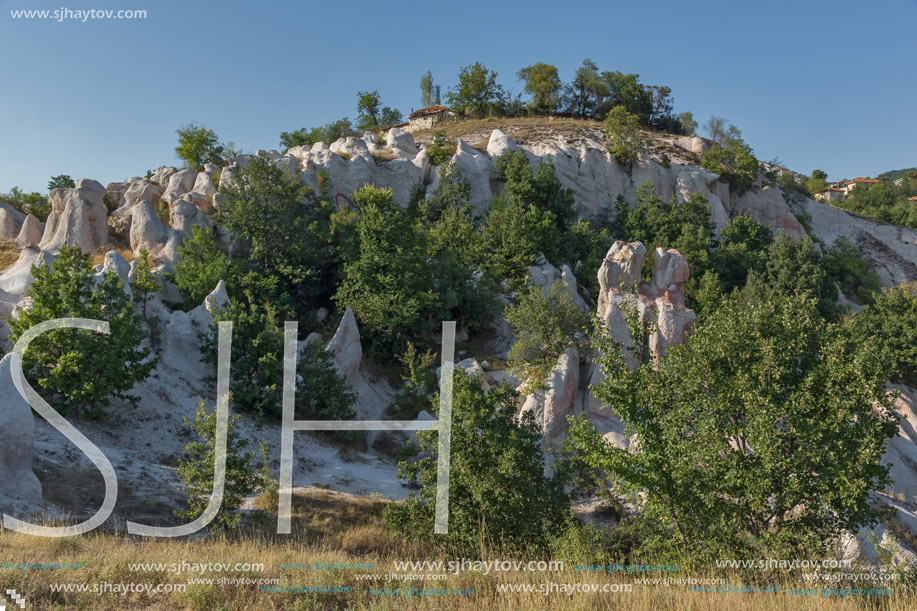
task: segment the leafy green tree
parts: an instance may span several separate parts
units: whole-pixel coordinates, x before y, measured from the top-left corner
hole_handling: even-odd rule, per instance
[[[917,388],[917,283],[903,283],[894,288],[884,288],[875,297],[874,301],[855,316],[852,321],[852,332],[857,341],[867,342],[873,339],[886,348],[892,363],[892,379]]]
[[[608,96],[604,102],[599,105],[599,112],[612,110],[616,107],[623,107],[629,114],[637,116],[640,124],[649,126],[651,116],[653,112],[653,95],[649,88],[639,83],[639,74],[627,74],[617,71],[615,72],[603,72],[602,77],[608,88]],[[664,97],[668,97],[668,92]]]
[[[825,191],[827,188],[827,173],[821,170],[816,169],[812,173],[811,177],[806,181],[806,186],[809,193],[813,195]]]
[[[525,92],[532,96],[530,107],[535,113],[546,114],[556,111],[560,100],[560,94],[562,85],[556,66],[539,62],[518,70],[517,77],[525,82]]]
[[[760,171],[760,165],[749,145],[739,137],[728,137],[721,143],[716,143],[709,149],[703,153],[701,163],[702,167],[712,172],[718,173],[726,179],[739,194],[743,194],[751,188]]]
[[[216,245],[211,231],[200,225],[193,225],[190,236],[177,248],[179,258],[174,267],[174,282],[185,298],[185,303],[190,307],[198,306],[220,281],[228,279],[229,265],[227,257]]]
[[[703,127],[707,132],[710,139],[715,144],[725,144],[727,140],[734,139],[741,139],[742,134],[740,129],[723,118],[716,116],[711,116]]]
[[[760,274],[753,272],[749,273],[748,288],[750,294],[760,299],[767,299],[776,294],[808,294],[816,299],[820,312],[826,316],[833,316],[836,312],[836,288],[823,267],[821,255],[817,251],[813,242],[807,238],[796,240],[784,233],[780,233],[768,247],[764,269]]]
[[[643,144],[640,135],[640,120],[638,115],[629,112],[624,106],[615,106],[608,112],[604,124],[605,133],[610,142],[609,150],[618,162],[630,166],[637,162],[643,150]]]
[[[291,176],[265,158],[253,157],[241,172],[235,184],[222,190],[226,200],[213,215],[216,221],[230,229],[247,244],[249,251],[243,259],[245,269],[253,270],[266,277],[277,277],[282,283],[281,290],[291,293],[302,312],[329,298],[332,279],[336,276],[340,260],[340,255],[331,232],[333,208],[329,200],[315,198],[299,176]]]
[[[883,489],[891,480],[882,459],[886,442],[897,432],[897,420],[885,387],[889,368],[876,341],[858,341],[819,315],[814,299],[800,295],[777,294],[767,301],[730,300],[712,315],[683,346],[673,346],[657,368],[645,357],[634,372],[625,365],[617,346],[600,336],[601,368],[607,379],[594,391],[601,401],[622,418],[629,433],[639,439],[640,452],[617,448],[605,442],[584,418],[578,418],[568,430],[571,445],[590,466],[618,475],[621,493],[641,495],[643,510],[627,521],[638,523],[641,533],[638,554],[689,556],[702,561],[734,557],[798,557],[823,552],[842,534],[876,522],[876,514],[870,503],[870,492]]]
[[[187,167],[200,172],[206,163],[222,164],[224,155],[226,151],[226,146],[220,143],[218,138],[214,131],[205,127],[192,122],[176,130],[179,139],[179,143],[175,150],[178,157],[184,161]]]
[[[459,81],[457,85],[449,90],[447,98],[449,104],[457,114],[467,113],[473,116],[482,116],[495,105],[503,101],[505,95],[503,89],[496,81],[497,73],[487,69],[480,61],[474,64],[462,67],[459,73]]]
[[[691,111],[685,111],[678,114],[678,119],[682,127],[682,130],[685,135],[694,136],[698,127],[698,124]]]
[[[597,296],[599,288],[597,275],[606,254],[613,242],[612,234],[608,228],[596,222],[580,219],[568,227],[562,237],[562,241],[564,245],[563,258],[570,263],[571,267],[575,271],[578,283],[587,288],[592,296]]]
[[[745,287],[749,272],[763,273],[769,247],[773,241],[773,233],[771,229],[756,222],[750,215],[740,215],[735,217],[720,231],[720,242],[717,250],[715,264],[724,292],[729,293],[735,288]]]
[[[147,315],[147,305],[150,295],[156,293],[162,286],[161,282],[152,271],[149,262],[149,254],[145,249],[141,249],[134,273],[134,277],[130,284],[133,293],[134,301],[141,304],[143,318],[146,319]]]
[[[51,211],[51,205],[47,198],[36,192],[27,193],[23,191],[18,187],[13,187],[9,192],[0,194],[0,202],[8,203],[15,209],[25,214],[32,214],[37,217],[40,221],[45,222]]]
[[[350,121],[346,117],[335,122],[312,128],[304,128],[291,132],[282,132],[280,136],[280,147],[285,151],[297,146],[306,145],[311,146],[318,142],[332,143],[340,139],[357,134]]]
[[[505,311],[505,319],[514,329],[514,341],[508,353],[508,363],[511,369],[523,376],[529,389],[545,388],[547,378],[562,353],[569,347],[584,348],[586,344],[586,333],[590,324],[590,316],[580,311],[572,293],[563,282],[555,281],[547,291],[542,286],[530,285]]]
[[[449,535],[433,535],[437,474],[437,434],[432,431],[418,432],[423,458],[413,463],[399,462],[399,476],[418,487],[403,504],[390,504],[383,513],[393,529],[409,539],[431,541],[442,549],[469,557],[492,550],[504,553],[534,553],[546,551],[552,538],[561,533],[571,518],[570,500],[564,491],[564,482],[561,476],[546,477],[540,429],[530,412],[516,419],[516,391],[504,383],[485,395],[479,379],[457,368],[453,384],[449,525]],[[434,398],[434,409],[440,403]]]
[[[184,418],[184,426],[197,436],[197,440],[187,443],[183,449],[183,457],[178,460],[178,474],[185,487],[189,509],[176,511],[177,517],[187,520],[194,520],[201,516],[207,507],[213,489],[216,452],[216,434],[217,424],[216,409],[210,410],[201,397],[193,419]],[[266,482],[254,463],[255,452],[247,451],[248,441],[241,438],[236,430],[236,426],[241,416],[229,414],[226,444],[225,483],[222,504],[210,527],[213,532],[237,529],[244,514],[239,510],[245,498],[265,486]]]
[[[833,246],[826,251],[822,261],[822,265],[827,275],[846,295],[857,299],[860,304],[872,303],[881,288],[879,278],[875,270],[871,269],[868,260],[860,256],[860,249],[845,237],[841,236],[835,242]]]
[[[109,322],[110,333],[106,334],[78,329],[56,329],[45,333],[33,340],[24,356],[23,371],[28,378],[37,383],[47,401],[61,413],[101,418],[113,397],[136,405],[137,398],[126,393],[137,383],[146,379],[157,363],[157,359],[150,358],[150,349],[139,347],[146,334],[120,278],[110,270],[97,285],[90,255],[75,247],[63,247],[49,266],[33,266],[32,273],[34,280],[28,294],[33,304],[17,317],[6,319],[13,344],[28,330],[40,323],[59,318],[85,318]]]
[[[441,104],[441,90],[440,86],[434,84],[433,79],[432,72],[428,70],[421,78],[420,85],[422,95],[421,100],[422,107],[428,107]]]
[[[580,67],[576,70],[573,81],[564,88],[564,98],[568,111],[576,116],[593,118],[598,116],[598,104],[608,96],[608,86],[602,79],[597,66],[591,59],[585,59]]]
[[[495,164],[498,171],[497,179],[504,183],[508,197],[552,213],[559,229],[563,231],[576,216],[573,206],[574,196],[572,191],[565,188],[556,177],[553,163],[550,159],[540,162],[534,172],[523,150],[505,152],[496,159]]]
[[[365,130],[373,130],[398,124],[402,122],[402,116],[400,112],[390,107],[382,105],[378,90],[371,91],[361,91],[357,93],[357,107],[358,115],[356,125],[358,129]]]
[[[524,203],[515,198],[500,198],[493,200],[481,228],[479,245],[483,267],[496,277],[510,279],[518,282],[524,280],[530,266],[534,265],[542,254],[549,260],[557,260],[560,249],[561,234],[557,227],[554,215],[548,210],[542,209],[537,206]]]
[[[75,188],[76,184],[74,180],[68,175],[60,175],[52,177],[48,184],[49,191],[53,190],[57,188]]]
[[[231,389],[234,401],[239,409],[265,419],[280,417],[282,404],[284,322],[295,318],[294,307],[291,298],[281,291],[279,278],[250,271],[235,278],[229,304],[214,314],[211,327],[202,339],[201,360],[216,369],[218,350],[218,321],[231,321],[233,325]]]
[[[299,418],[309,420],[345,420],[352,419],[357,415],[353,408],[357,399],[357,392],[348,385],[345,378],[338,373],[330,353],[323,348],[320,343],[312,343],[305,348],[300,356],[297,373],[302,379],[297,389],[296,413]]]
[[[352,308],[371,344],[370,351],[380,359],[390,358],[406,340],[432,331],[435,324],[424,315],[436,307],[437,295],[430,286],[427,264],[425,237],[414,225],[410,218],[393,202],[391,190],[366,186],[354,193],[353,202],[361,214],[356,226],[358,250],[346,255],[341,281],[334,298],[341,308]]]

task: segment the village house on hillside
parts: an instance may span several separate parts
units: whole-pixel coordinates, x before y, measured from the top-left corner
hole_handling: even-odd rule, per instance
[[[412,132],[417,130],[426,129],[434,127],[445,118],[454,116],[454,113],[444,106],[438,105],[434,105],[413,112],[408,117],[408,125],[406,130]]]
[[[845,199],[859,185],[864,185],[868,187],[885,182],[882,180],[857,177],[851,181],[846,179],[828,184],[828,189],[814,195],[814,199],[821,201],[836,201]]]

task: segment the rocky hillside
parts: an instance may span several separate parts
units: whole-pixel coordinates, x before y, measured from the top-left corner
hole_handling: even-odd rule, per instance
[[[256,152],[317,191],[325,176],[338,206],[365,183],[391,188],[396,202],[405,208],[418,195],[431,197],[447,164],[470,181],[473,212],[482,216],[502,186],[496,179],[495,157],[509,150],[522,150],[533,165],[550,158],[562,185],[573,192],[575,210],[582,219],[612,219],[619,196],[632,203],[638,186],[649,180],[662,198],[683,200],[693,193],[705,194],[717,232],[737,215],[748,214],[762,224],[795,237],[810,235],[828,246],[843,235],[859,246],[886,286],[917,280],[917,231],[860,217],[788,192],[761,176],[751,190],[739,196],[722,177],[698,167],[698,158],[710,144],[701,138],[646,134],[651,146],[634,167],[620,166],[608,152],[598,123],[509,121],[496,127],[479,121],[449,127],[454,153],[443,165],[430,164],[431,134],[389,130],[382,141],[375,133],[281,151]],[[32,265],[46,265],[61,247],[71,245],[105,256],[97,266],[99,276],[110,269],[128,283],[138,265],[113,250],[119,246],[136,257],[142,248],[150,252],[162,271],[170,271],[178,259],[178,248],[195,224],[213,228],[210,216],[221,203],[221,191],[252,158],[241,154],[224,167],[208,164],[201,172],[162,166],[150,175],[104,185],[84,177],[71,189],[55,189],[50,195],[52,211],[45,224],[0,203],[0,236],[19,257],[0,273],[0,313],[4,318],[27,306]],[[136,413],[118,409],[104,426],[84,422],[80,427],[113,461],[124,489],[151,493],[130,492],[118,515],[166,520],[177,499],[174,467],[184,442],[181,419],[192,416],[197,396],[213,398],[215,392],[200,374],[198,333],[207,326],[212,309],[228,299],[221,285],[198,308],[186,313],[167,306],[181,297],[169,282],[148,306],[147,320],[163,321],[162,340],[154,347],[161,361],[153,376],[134,389],[142,399]],[[18,497],[19,506],[34,510],[54,506],[77,514],[97,506],[102,484],[88,460],[44,421],[33,422],[30,410],[9,382],[9,355],[0,364],[0,472],[13,475],[0,480],[0,500]],[[644,318],[656,317],[651,346],[655,358],[663,357],[668,346],[682,342],[694,323],[694,312],[685,305],[684,286],[691,272],[679,251],[659,249],[649,254],[644,244],[616,242],[605,256],[598,273],[597,315],[607,323],[615,340],[625,345],[631,342],[621,309],[624,302],[633,302]],[[548,388],[522,398],[519,408],[533,413],[544,428],[546,448],[563,439],[567,415],[585,413],[610,442],[624,448],[628,443],[619,419],[589,392],[601,375],[590,356],[569,348],[549,375]],[[405,495],[391,460],[381,458],[374,450],[346,453],[306,435],[297,435],[295,482],[301,486],[316,484],[349,491],[378,492],[394,499]],[[338,369],[359,392],[358,414],[363,419],[379,419],[393,399],[394,390],[363,361],[357,322],[348,309],[333,337],[316,336],[305,341],[323,341],[335,356]],[[905,423],[887,451],[897,486],[883,501],[896,509],[899,522],[917,534],[917,510],[911,501],[917,493],[917,451],[912,434],[917,422],[917,392],[904,387],[897,405]],[[482,374],[485,386],[513,379],[485,363],[486,358],[506,358],[506,323],[498,320],[485,352],[465,354],[460,366]],[[574,294],[581,309],[589,309],[572,269],[546,264],[530,269],[530,281],[546,288],[560,281]],[[249,440],[268,439],[274,462],[279,455],[280,427],[244,420],[242,435]],[[644,257],[653,256],[653,279],[640,284],[637,296],[621,292],[620,285],[640,282]],[[74,467],[79,475],[62,482],[55,474]],[[162,202],[167,203],[168,223],[155,212]],[[234,237],[218,229],[218,237],[230,248]],[[2,326],[0,333],[9,351],[8,331]],[[146,508],[147,497],[163,499]]]

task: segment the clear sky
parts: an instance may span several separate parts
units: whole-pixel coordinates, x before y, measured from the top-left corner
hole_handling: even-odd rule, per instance
[[[585,57],[593,59],[600,69],[639,73],[643,83],[671,86],[678,112],[690,109],[701,123],[714,113],[738,125],[760,160],[780,159],[787,167],[807,173],[821,167],[833,180],[917,165],[917,0],[767,2],[657,0],[653,2],[524,2],[471,0],[439,2],[274,0],[269,2],[141,0],[0,0],[0,193],[15,185],[44,192],[51,174],[94,178],[104,183],[138,175],[161,164],[176,165],[174,129],[190,121],[201,122],[245,150],[278,147],[279,132],[355,116],[355,91],[378,88],[384,102],[407,114],[419,105],[419,78],[428,68],[444,91],[455,83],[459,67],[479,61],[497,72],[503,87],[518,94],[523,84],[514,76],[519,68],[539,61],[555,64],[566,82]],[[135,9],[148,11],[146,20],[13,20],[12,9],[76,9]]]

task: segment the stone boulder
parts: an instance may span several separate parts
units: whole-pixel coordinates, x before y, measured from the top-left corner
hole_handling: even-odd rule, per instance
[[[164,188],[167,186],[171,176],[177,172],[177,168],[169,166],[159,166],[150,178],[151,181]]]
[[[201,225],[207,229],[212,231],[212,222],[208,216],[199,208],[183,199],[180,199],[171,206],[170,217],[170,221],[173,231],[177,232],[183,238],[189,236],[194,225]]]
[[[23,503],[33,506],[42,504],[42,490],[40,482],[32,470],[32,455],[35,426],[31,408],[28,403],[19,393],[12,380],[11,367],[12,354],[8,353],[0,361],[0,474],[0,505],[11,508]]]
[[[450,170],[456,171],[469,181],[471,187],[469,200],[472,207],[472,211],[475,216],[483,216],[488,209],[494,193],[494,178],[496,170],[494,162],[489,156],[476,150],[461,139],[456,139],[456,152],[449,164]]]
[[[410,133],[398,128],[393,127],[386,132],[385,139],[386,144],[396,153],[400,151],[413,158],[418,152],[418,150],[413,137]]]
[[[155,206],[158,203],[164,192],[164,187],[147,179],[142,179],[129,184],[119,201],[120,207],[113,214],[123,215],[130,212],[131,209],[141,201],[148,201]]]
[[[549,375],[547,382],[548,389],[537,391],[526,399],[521,411],[522,414],[530,412],[534,414],[536,421],[542,428],[547,439],[555,439],[561,435],[565,429],[567,424],[566,418],[572,411],[580,380],[580,355],[575,348],[569,347],[560,357]]]
[[[130,245],[135,255],[139,255],[140,250],[144,249],[153,254],[165,246],[171,235],[171,229],[165,226],[158,217],[150,202],[143,201],[133,208],[130,232]]]
[[[327,351],[331,353],[336,367],[341,375],[345,377],[348,383],[352,385],[356,383],[360,374],[359,370],[362,360],[362,349],[357,321],[351,308],[347,308],[335,334],[326,347]]]
[[[17,262],[0,274],[0,289],[12,295],[21,296],[26,295],[34,279],[31,272],[33,266],[46,266],[56,258],[51,253],[41,250],[36,244],[31,244],[22,249]]]
[[[14,209],[10,204],[0,203],[0,240],[14,240],[18,235],[25,220],[26,215],[19,211]]]
[[[30,244],[38,244],[42,238],[44,230],[44,224],[39,221],[38,218],[31,214],[27,215],[17,236],[13,244],[18,248],[24,248]]]
[[[76,188],[61,188],[52,190],[49,196],[52,210],[46,222],[40,245],[43,250],[56,251],[65,246],[79,246],[84,252],[92,252],[99,248],[108,244],[108,211],[104,202],[105,188],[97,181],[86,179],[78,179]]]
[[[515,141],[505,132],[499,129],[495,129],[491,134],[488,141],[487,150],[488,154],[495,158],[508,151],[517,151],[519,148]]]
[[[168,185],[160,198],[170,204],[177,200],[184,194],[193,190],[194,185],[197,179],[198,173],[191,169],[185,169],[172,174],[169,178]]]
[[[179,310],[172,311],[162,335],[161,361],[164,366],[180,371],[194,379],[202,377],[205,369],[200,360],[200,335],[206,332],[216,311],[230,304],[226,291],[225,283],[221,280],[212,292],[206,297],[201,305],[186,313]]]
[[[562,282],[566,288],[573,296],[577,307],[583,312],[588,312],[589,308],[584,299],[580,296],[576,279],[571,269],[565,263],[560,271],[548,262],[540,266],[531,266],[529,269],[530,280],[533,285],[541,286],[547,294],[550,290],[552,285],[556,282]]]

